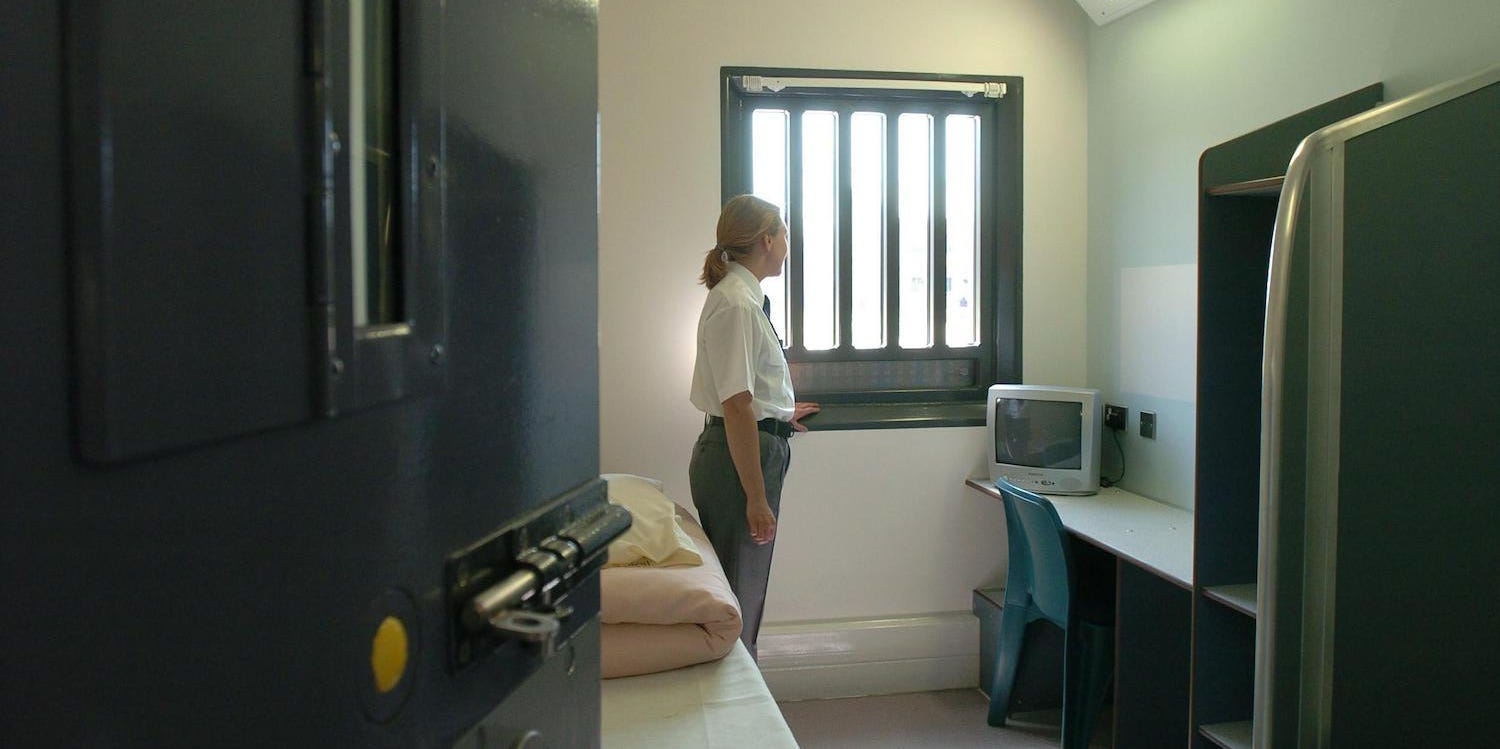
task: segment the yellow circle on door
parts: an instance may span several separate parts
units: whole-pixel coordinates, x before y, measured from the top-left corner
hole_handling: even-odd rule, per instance
[[[376,690],[382,694],[390,692],[400,681],[406,668],[408,659],[408,638],[406,629],[399,619],[388,616],[379,625],[372,644],[371,664]]]

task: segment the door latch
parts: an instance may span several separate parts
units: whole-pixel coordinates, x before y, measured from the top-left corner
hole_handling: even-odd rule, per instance
[[[507,529],[449,559],[449,599],[457,605],[454,658],[459,667],[473,661],[491,648],[509,642],[519,642],[541,655],[551,655],[575,607],[564,599],[578,583],[604,564],[608,545],[630,527],[632,520],[628,510],[606,502],[590,507],[580,520],[577,503],[566,496],[548,511],[528,522]],[[545,534],[542,541],[532,544],[526,540]]]
[[[618,505],[606,504],[595,513],[569,526],[522,553],[515,560],[518,569],[502,580],[475,595],[463,609],[464,625],[472,632],[487,630],[498,635],[538,645],[546,652],[551,652],[560,621],[572,613],[572,607],[554,603],[560,586],[606,550],[608,544],[630,527],[632,519],[628,511]]]

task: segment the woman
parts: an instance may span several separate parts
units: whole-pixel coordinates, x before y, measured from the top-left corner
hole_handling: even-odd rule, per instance
[[[781,344],[769,321],[769,306],[759,282],[780,274],[788,249],[788,233],[777,206],[748,194],[732,198],[723,208],[717,227],[718,244],[707,252],[700,280],[709,290],[697,327],[697,352],[691,394],[692,403],[707,415],[705,426],[694,447],[689,470],[691,495],[702,525],[741,604],[743,622],[741,639],[754,658],[776,533],[782,483],[791,458],[787,439],[795,431],[807,431],[799,419],[818,410],[816,403],[796,403]]]

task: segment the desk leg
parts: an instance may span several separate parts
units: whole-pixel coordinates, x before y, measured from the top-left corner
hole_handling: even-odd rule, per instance
[[[1121,559],[1117,567],[1117,584],[1114,749],[1187,747],[1190,739],[1189,717],[1190,656],[1192,601],[1190,592]]]

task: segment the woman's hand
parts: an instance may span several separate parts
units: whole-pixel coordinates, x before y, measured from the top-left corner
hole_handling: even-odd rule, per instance
[[[767,502],[763,498],[759,500],[750,500],[747,504],[747,522],[752,541],[758,545],[763,545],[775,540],[777,525],[777,521]]]
[[[800,423],[800,419],[820,411],[820,405],[812,402],[796,402],[794,405],[794,414],[790,422],[794,429],[799,432],[807,432],[808,428]]]
[[[723,401],[726,438],[730,454],[746,498],[745,510],[748,530],[753,541],[758,545],[768,543],[775,538],[776,520],[769,507],[760,462],[759,435],[751,406],[751,394],[747,391],[742,391]]]

